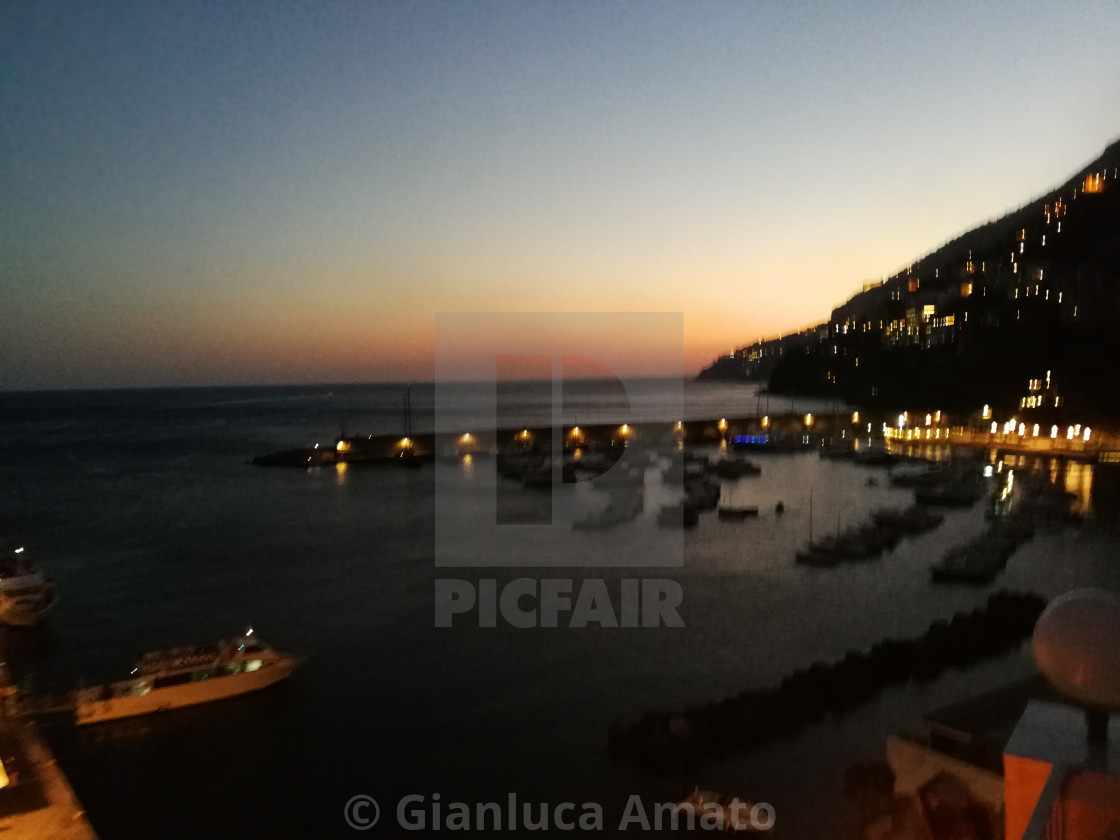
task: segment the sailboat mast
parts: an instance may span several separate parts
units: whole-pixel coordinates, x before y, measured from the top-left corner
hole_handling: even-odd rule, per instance
[[[411,401],[410,392],[411,386],[407,385],[404,397],[405,429],[405,438],[411,438]]]

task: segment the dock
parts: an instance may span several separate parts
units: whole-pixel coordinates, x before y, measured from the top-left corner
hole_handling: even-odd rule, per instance
[[[21,703],[17,688],[6,683],[4,668],[0,667],[0,725],[0,757],[8,783],[0,789],[0,834],[12,840],[98,840],[81,804],[31,716]]]

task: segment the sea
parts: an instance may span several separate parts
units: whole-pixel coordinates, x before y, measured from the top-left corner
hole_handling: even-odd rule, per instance
[[[843,770],[858,761],[883,760],[886,735],[916,728],[923,712],[1032,673],[1029,646],[927,682],[891,688],[864,705],[751,752],[670,778],[609,757],[607,727],[651,709],[679,709],[776,683],[795,669],[840,658],[886,637],[919,637],[931,622],[980,605],[995,588],[1033,590],[1049,597],[1086,584],[1120,589],[1115,516],[1094,501],[1092,466],[1063,466],[1062,480],[1078,485],[1086,522],[1041,529],[990,587],[931,586],[927,565],[984,527],[984,505],[948,512],[945,525],[873,561],[826,569],[799,567],[793,556],[809,535],[863,521],[875,508],[909,505],[911,492],[891,485],[885,471],[802,453],[753,455],[762,475],[723,483],[724,500],[760,507],[758,519],[726,523],[709,514],[683,536],[683,561],[675,568],[487,568],[487,556],[470,556],[471,519],[490,515],[472,486],[494,473],[491,459],[442,457],[415,470],[383,467],[264,468],[250,464],[253,456],[281,449],[332,444],[340,431],[393,435],[403,430],[404,385],[353,385],[0,393],[0,538],[6,551],[17,544],[54,580],[61,598],[48,623],[36,630],[0,630],[8,672],[29,697],[125,677],[139,651],[233,637],[250,626],[274,647],[309,657],[291,678],[262,692],[158,715],[77,728],[63,714],[41,717],[39,726],[102,840],[137,838],[341,838],[427,835],[439,829],[448,803],[510,803],[600,805],[602,834],[616,834],[629,804],[669,802],[698,786],[774,807],[774,837],[847,837],[852,817],[842,795]],[[476,620],[435,627],[434,582],[447,578],[567,577],[576,579],[670,578],[680,583],[682,627],[480,627]],[[651,380],[632,383],[630,403],[619,406],[616,388],[583,389],[585,417],[635,423],[849,409],[832,403],[763,395],[755,385]],[[474,432],[494,414],[474,384],[410,386],[411,429]],[[502,417],[530,425],[551,420],[550,389],[528,384]],[[437,565],[436,519],[450,512],[461,525],[465,568]],[[623,527],[645,538],[682,539],[680,531],[658,530],[655,507]],[[672,497],[652,463],[646,478],[651,493]]]

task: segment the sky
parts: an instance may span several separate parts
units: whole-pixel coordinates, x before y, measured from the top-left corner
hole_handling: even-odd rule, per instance
[[[1120,4],[1113,2],[863,3],[466,0],[459,2],[65,2],[8,0],[0,10],[0,389],[159,386],[419,380],[432,378],[437,312],[683,312],[683,373],[690,374],[735,346],[824,320],[833,306],[977,223],[1002,214],[1066,179],[1120,134]],[[648,334],[617,338],[636,362],[629,374],[672,372],[640,369]]]

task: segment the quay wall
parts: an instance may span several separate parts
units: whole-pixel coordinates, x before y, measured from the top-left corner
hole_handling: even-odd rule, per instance
[[[890,451],[921,456],[923,447],[960,447],[1096,461],[1120,462],[1120,436],[1104,431],[1092,431],[1088,442],[1080,434],[1072,439],[1064,433],[1057,436],[1025,434],[981,431],[974,427],[933,422],[925,423],[923,416],[899,425],[900,414],[876,412],[857,412],[849,414],[784,414],[654,423],[535,426],[492,430],[476,429],[436,434],[354,436],[341,438],[332,444],[312,449],[290,450],[255,459],[255,464],[312,465],[339,463],[386,462],[398,458],[425,458],[471,454],[491,454],[508,447],[520,445],[540,450],[637,446],[661,449],[732,441],[744,436],[756,444],[763,440],[786,447],[854,446],[860,448],[885,445]]]

